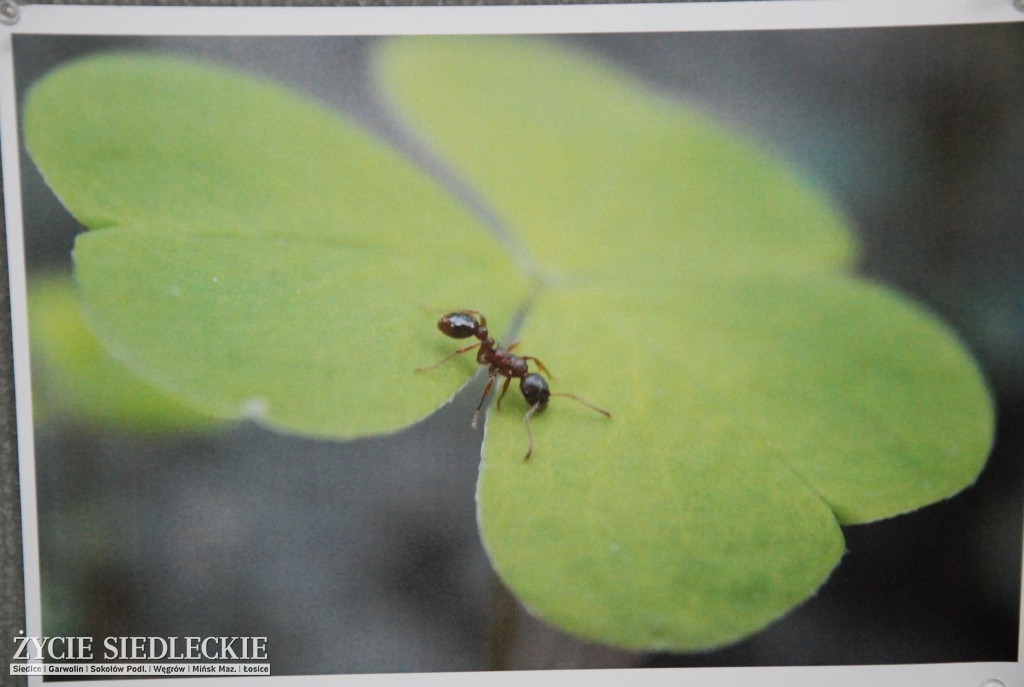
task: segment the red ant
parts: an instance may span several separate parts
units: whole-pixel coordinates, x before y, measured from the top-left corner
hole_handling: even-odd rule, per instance
[[[472,421],[472,427],[476,428],[481,409],[499,373],[506,378],[495,406],[498,410],[513,378],[520,378],[520,389],[527,403],[531,405],[524,418],[529,440],[529,446],[524,461],[531,457],[534,446],[532,431],[529,422],[533,415],[546,409],[550,396],[561,396],[571,398],[609,418],[612,414],[570,393],[552,393],[547,382],[539,373],[529,373],[527,361],[533,361],[539,369],[550,377],[551,373],[540,360],[532,356],[519,356],[510,352],[520,343],[514,343],[506,348],[498,347],[494,339],[489,336],[486,319],[482,312],[471,310],[463,310],[444,315],[437,323],[438,329],[450,338],[461,339],[472,337],[479,339],[477,343],[456,350],[432,366],[415,369],[416,373],[433,370],[456,356],[479,347],[476,358],[479,365],[488,365],[488,380]]]

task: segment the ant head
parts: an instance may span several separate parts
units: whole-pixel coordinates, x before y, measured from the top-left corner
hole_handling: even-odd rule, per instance
[[[480,324],[472,314],[465,312],[454,312],[446,315],[438,321],[438,329],[451,338],[460,339],[468,338],[476,335],[480,328]]]
[[[526,401],[532,406],[539,404],[538,410],[542,410],[546,407],[551,394],[547,381],[539,373],[531,373],[524,376],[520,381],[520,389]]]

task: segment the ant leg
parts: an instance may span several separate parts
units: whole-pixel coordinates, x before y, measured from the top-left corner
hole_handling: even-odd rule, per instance
[[[500,406],[501,402],[507,391],[510,385],[512,379],[511,377],[507,377],[504,383],[500,394],[497,400],[496,405],[496,409],[500,410]]]
[[[602,414],[607,417],[611,418],[611,413],[608,411],[596,406],[573,394],[564,392],[553,392],[549,395],[554,396],[568,397]]]
[[[497,371],[491,371],[480,401],[472,419],[471,427],[474,429],[477,427],[478,419],[485,400],[490,392],[497,373]]]
[[[531,356],[520,356],[524,360],[531,360],[535,362],[539,370],[547,375],[549,378],[554,379],[554,376],[547,368],[538,358]]]
[[[419,373],[430,371],[439,367],[456,356],[474,349],[481,345],[478,341],[478,343],[456,350],[438,362],[430,366],[418,368],[414,368],[414,372]]]
[[[529,423],[531,416],[541,408],[543,402],[537,402],[527,412],[524,417],[524,422],[528,435],[528,450],[524,458],[524,462],[529,460],[533,452],[534,444],[532,430]]]

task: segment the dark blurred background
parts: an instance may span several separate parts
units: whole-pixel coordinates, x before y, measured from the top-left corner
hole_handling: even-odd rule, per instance
[[[846,528],[848,554],[819,593],[772,627],[730,648],[686,656],[630,654],[579,642],[532,619],[499,587],[476,535],[474,490],[481,435],[468,427],[479,385],[419,425],[392,436],[343,443],[303,440],[243,424],[206,436],[142,437],[57,421],[37,430],[37,487],[45,634],[72,636],[266,635],[275,674],[652,666],[718,666],[1005,661],[1017,660],[1021,577],[1024,375],[1024,24],[952,27],[737,33],[584,35],[554,38],[597,54],[661,91],[702,108],[766,144],[829,192],[850,218],[864,245],[861,272],[913,295],[955,328],[980,360],[999,404],[997,447],[977,485],[949,500],[888,521]],[[376,38],[125,38],[17,35],[14,42],[18,93],[59,62],[99,50],[137,48],[199,57],[236,65],[279,80],[355,117],[433,169],[442,171],[390,121],[365,73]],[[51,195],[23,150],[26,260],[31,274],[67,269],[77,225]],[[458,180],[447,179],[456,193],[470,193]]]

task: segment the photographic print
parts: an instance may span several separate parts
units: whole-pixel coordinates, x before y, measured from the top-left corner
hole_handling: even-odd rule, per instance
[[[46,636],[108,638],[260,638],[274,676],[558,669],[1009,663],[1019,660],[1022,519],[1021,427],[1024,266],[1024,24],[1001,23],[787,30],[472,35],[200,36],[25,33],[12,36],[20,157],[23,257],[27,311],[42,633]]]

